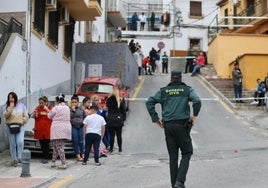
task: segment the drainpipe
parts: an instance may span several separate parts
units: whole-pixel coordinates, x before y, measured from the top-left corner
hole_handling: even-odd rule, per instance
[[[31,75],[31,23],[30,25],[31,21],[31,0],[28,0],[28,3],[26,17],[26,36],[27,44],[26,61],[26,101],[27,107],[29,110],[30,106],[30,102],[29,97],[31,90],[30,91]]]
[[[76,45],[75,40],[72,44],[72,50],[71,65],[71,94],[74,94],[76,91],[76,87],[75,83],[77,83],[76,76],[75,66],[76,58]]]

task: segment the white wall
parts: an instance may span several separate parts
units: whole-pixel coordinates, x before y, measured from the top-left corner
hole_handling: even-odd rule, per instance
[[[63,42],[62,32],[62,26],[59,29],[60,36],[59,34],[59,42],[58,40],[59,45],[56,51],[45,44],[45,40],[44,38],[41,40],[33,34],[31,38],[31,81],[31,92],[34,92],[42,90],[65,81],[70,80],[71,74],[71,68],[70,63],[63,59],[63,50],[62,46]]]
[[[27,11],[28,0],[0,0],[0,12],[4,13],[7,12],[18,12]]]
[[[10,39],[7,44],[7,48],[4,50],[3,54],[4,56],[4,53],[13,54],[17,54],[15,55],[7,55],[5,61],[9,63],[3,63],[2,67],[0,70],[0,83],[1,87],[0,104],[1,105],[5,103],[7,99],[7,94],[12,91],[16,92],[19,98],[22,98],[26,96],[26,52],[22,50],[23,40],[18,34],[12,34],[11,38]]]

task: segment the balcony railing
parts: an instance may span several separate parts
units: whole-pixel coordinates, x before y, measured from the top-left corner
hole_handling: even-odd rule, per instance
[[[153,11],[155,15],[155,20],[154,27],[160,29],[162,23],[161,22],[161,17],[163,14],[166,11],[170,13],[171,12],[171,8],[169,4],[164,4],[160,3],[158,4],[154,4],[130,3],[122,3],[121,5],[124,12],[123,16],[125,17],[126,21],[128,24],[128,30],[129,28],[131,23],[131,19],[132,15],[136,12],[138,16],[142,14],[143,11],[145,13],[143,14],[147,17],[147,21],[144,29],[149,31],[151,30],[150,19]]]
[[[251,17],[260,17],[268,13],[268,1],[266,0],[258,0],[260,1],[256,1],[253,5],[251,5],[246,9],[239,13],[237,16],[244,17],[248,16]],[[235,22],[240,25],[245,25],[250,23],[253,19],[251,18],[247,19],[239,19]]]
[[[22,25],[19,21],[12,17],[8,23],[8,24],[5,28],[0,39],[0,57],[12,33],[17,33],[22,34]]]
[[[4,33],[5,30],[8,24],[9,23],[4,20],[0,18],[0,34]]]

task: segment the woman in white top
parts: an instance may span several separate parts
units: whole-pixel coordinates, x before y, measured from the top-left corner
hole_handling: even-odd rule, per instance
[[[145,15],[144,16],[144,12],[141,13],[143,14],[139,16],[140,26],[140,31],[143,31],[144,29],[145,24],[147,20],[145,19],[147,19]]]

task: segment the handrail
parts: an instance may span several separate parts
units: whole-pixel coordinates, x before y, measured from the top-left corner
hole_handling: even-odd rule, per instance
[[[5,30],[8,24],[8,22],[7,22],[1,18],[0,19],[0,34],[2,34]]]
[[[13,17],[11,17],[10,21],[9,21],[7,26],[5,28],[0,39],[0,56],[1,56],[4,49],[12,33],[18,33],[22,35],[22,24],[17,20]]]

